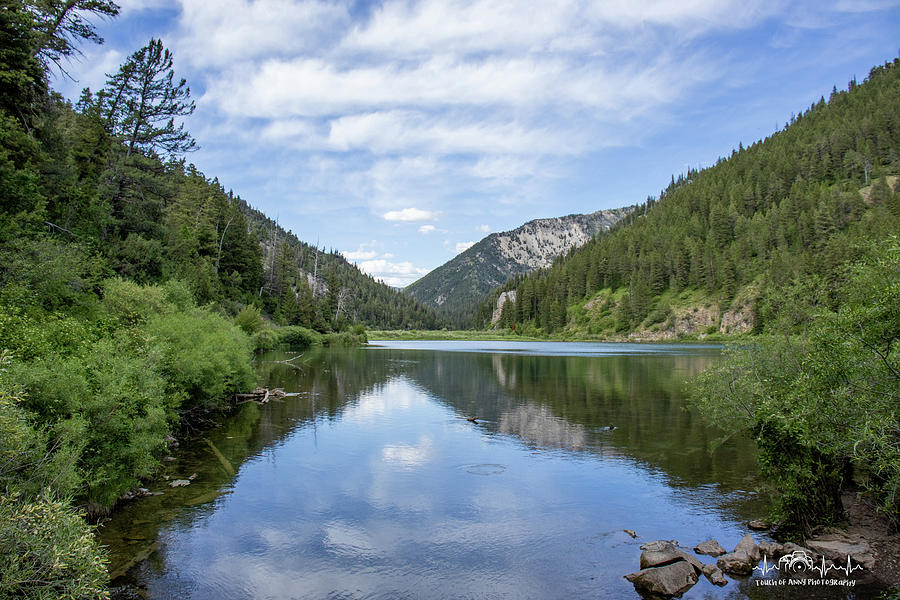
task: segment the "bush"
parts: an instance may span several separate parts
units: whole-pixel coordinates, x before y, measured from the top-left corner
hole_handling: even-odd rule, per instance
[[[322,335],[312,330],[299,326],[289,326],[278,329],[279,342],[293,348],[307,348],[313,345],[321,344],[323,340]]]
[[[12,366],[11,373],[27,393],[21,404],[51,426],[49,441],[76,457],[78,472],[83,480],[79,495],[85,498],[92,513],[102,513],[114,504],[120,495],[137,484],[139,479],[150,476],[157,465],[157,457],[169,428],[167,416],[173,414],[180,398],[168,390],[153,350],[137,347],[129,338],[120,334],[114,339],[108,338],[96,343],[89,354],[65,358],[51,355],[30,363]]]
[[[246,333],[251,336],[263,329],[266,325],[266,321],[262,316],[258,307],[254,305],[246,305],[234,318],[235,323]]]
[[[230,320],[204,309],[195,308],[189,311],[179,312],[153,318],[144,329],[159,345],[162,357],[163,373],[168,381],[170,392],[183,396],[182,413],[198,408],[206,410],[223,408],[228,396],[252,386],[256,379],[251,365],[252,349],[249,337]]]
[[[106,587],[108,580],[105,553],[83,518],[63,502],[43,497],[32,501],[25,501],[17,494],[0,497],[0,598],[22,598],[30,600],[55,600],[66,598],[75,600],[102,599],[109,597]]]
[[[277,331],[270,327],[266,327],[255,333],[251,339],[255,351],[260,352],[265,352],[275,349],[279,342],[279,335]]]
[[[47,431],[34,428],[30,423],[30,415],[20,406],[21,392],[10,387],[5,380],[9,356],[5,351],[0,354],[0,598],[22,598],[38,600],[64,598],[105,598],[106,570],[103,552],[84,520],[66,504],[52,499],[67,496],[79,483],[74,463],[81,450],[71,437],[63,435],[52,445]]]
[[[167,300],[165,291],[162,287],[150,285],[142,286],[130,281],[115,278],[103,281],[102,294],[103,298],[102,303],[107,312],[122,326],[128,327],[143,323],[153,316],[172,312],[174,308]]]
[[[348,331],[338,333],[334,333],[323,335],[322,342],[323,346],[338,347],[351,347],[365,344],[367,340],[365,333],[358,335]]]

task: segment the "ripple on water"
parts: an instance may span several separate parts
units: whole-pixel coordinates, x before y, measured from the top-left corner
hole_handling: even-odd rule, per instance
[[[498,475],[504,473],[507,467],[505,465],[492,463],[480,463],[478,464],[467,464],[458,466],[458,468],[470,474],[483,476]]]

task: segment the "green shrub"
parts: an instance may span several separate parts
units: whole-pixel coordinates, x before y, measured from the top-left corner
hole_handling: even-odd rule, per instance
[[[647,323],[651,325],[664,322],[672,315],[672,310],[668,303],[661,303],[648,314]]]
[[[367,340],[365,333],[361,335],[357,335],[349,331],[327,334],[322,337],[322,343],[324,346],[337,347],[351,347],[365,344]]]
[[[157,457],[163,446],[163,438],[169,430],[168,415],[173,415],[180,398],[168,389],[153,349],[136,348],[134,341],[123,335],[96,342],[89,354],[65,358],[51,355],[26,364],[14,365],[9,372],[27,393],[20,404],[52,427],[50,443],[64,448],[78,458],[76,464],[83,482],[78,495],[85,498],[92,513],[102,513],[114,504],[120,495],[138,483],[139,479],[150,476],[157,465]]]
[[[277,331],[269,326],[256,332],[251,339],[255,351],[260,352],[265,352],[275,349],[279,343],[279,335]]]
[[[17,494],[0,496],[0,598],[21,598],[29,600],[58,600],[63,598],[75,600],[102,599],[109,597],[106,587],[108,580],[105,553],[84,519],[65,503],[42,497],[33,501],[25,501]]]
[[[254,305],[246,305],[234,318],[235,323],[246,333],[251,336],[263,329],[266,325],[266,321],[262,316],[258,307]]]
[[[151,317],[172,312],[174,308],[167,300],[165,291],[161,286],[148,285],[144,286],[118,278],[104,280],[102,288],[103,305],[110,315],[114,319],[122,326],[130,327],[145,322]]]
[[[278,329],[279,342],[293,348],[307,348],[313,345],[322,343],[323,339],[321,334],[312,330],[299,326],[289,326]]]
[[[159,316],[150,320],[144,328],[147,334],[159,344],[163,367],[162,372],[168,381],[170,391],[183,397],[182,412],[199,409],[218,409],[223,407],[228,396],[252,386],[256,379],[251,365],[252,349],[249,337],[232,321],[205,309],[196,308],[188,311]]]

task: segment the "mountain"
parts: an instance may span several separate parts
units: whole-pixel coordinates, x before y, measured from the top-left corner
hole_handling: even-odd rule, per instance
[[[576,214],[555,218],[533,220],[511,231],[490,234],[473,246],[405,288],[403,292],[447,316],[458,325],[466,323],[473,307],[493,288],[504,283],[514,276],[550,266],[554,259],[568,251],[587,242],[599,232],[607,229],[626,215],[631,209],[621,208],[599,211],[589,214]]]
[[[746,148],[740,147],[711,167],[674,178],[658,199],[652,198],[610,229],[554,263],[552,267],[521,276],[496,289],[478,311],[479,325],[490,326],[500,298],[506,302],[499,314],[501,325],[526,332],[667,338],[716,332],[723,334],[789,330],[801,326],[820,309],[831,309],[838,303],[846,266],[900,229],[900,63],[899,58],[872,69],[865,82],[851,81],[845,91],[834,89],[827,101],[822,97],[771,136]]]

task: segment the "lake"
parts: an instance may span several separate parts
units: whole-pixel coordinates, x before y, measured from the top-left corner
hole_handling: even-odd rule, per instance
[[[263,405],[245,404],[220,426],[187,442],[166,466],[168,480],[194,478],[189,486],[172,489],[163,478],[149,487],[164,494],[127,503],[100,529],[101,539],[110,547],[113,583],[138,585],[153,599],[311,599],[496,598],[525,599],[639,598],[623,575],[639,569],[640,543],[671,538],[689,547],[713,537],[730,550],[746,532],[746,520],[766,514],[751,440],[722,440],[685,403],[684,381],[718,359],[719,347],[699,345],[503,342],[373,342],[369,347],[269,354],[259,357],[260,384],[299,394]],[[798,598],[744,579],[718,589],[702,578],[684,598]],[[843,598],[839,591],[828,588],[805,597]]]

